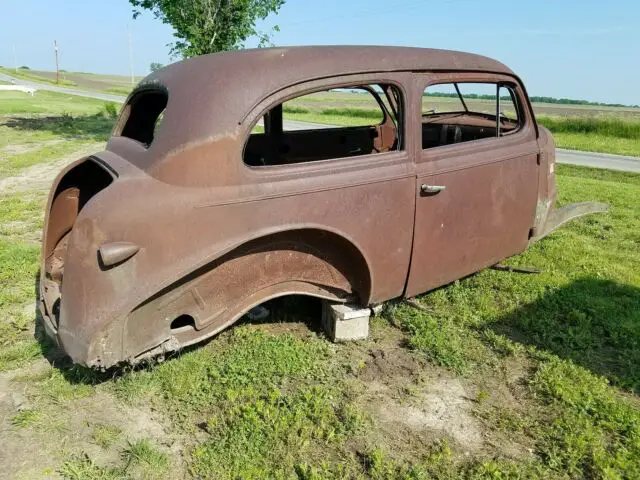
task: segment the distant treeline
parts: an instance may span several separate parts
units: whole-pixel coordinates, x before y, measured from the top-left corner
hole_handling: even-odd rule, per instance
[[[531,103],[545,103],[556,104],[579,105],[604,106],[609,107],[615,107],[640,108],[640,105],[628,105],[613,103],[593,102],[585,100],[579,100],[562,98],[558,98],[542,96],[529,96]],[[489,94],[463,94],[463,98],[467,99],[490,100],[495,100],[497,96]],[[456,98],[458,97],[457,93],[424,92],[423,96],[432,97],[445,97]],[[501,96],[501,100],[510,100],[510,96]]]

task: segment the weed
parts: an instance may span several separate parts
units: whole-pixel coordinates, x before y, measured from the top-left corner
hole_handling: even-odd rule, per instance
[[[123,478],[122,471],[116,468],[101,467],[97,465],[86,455],[74,457],[64,462],[59,469],[58,472],[62,477],[68,480],[118,480]]]
[[[112,119],[117,117],[118,112],[118,108],[116,104],[112,102],[108,102],[104,104],[103,111],[105,116]]]
[[[39,411],[32,409],[23,409],[15,415],[12,419],[12,425],[21,428],[28,427],[36,424],[40,422],[42,415]]]
[[[93,426],[92,437],[96,444],[106,449],[107,449],[113,445],[118,441],[122,434],[122,430],[118,426],[110,425],[99,424]]]
[[[20,411],[11,418],[11,424],[17,428],[31,428],[38,431],[47,432],[59,431],[64,429],[64,423],[59,419],[54,417],[42,408],[28,408]]]
[[[133,471],[141,471],[143,478],[162,478],[168,469],[170,465],[169,457],[148,440],[144,439],[131,442],[128,442],[127,448],[123,451],[122,456],[126,464],[124,470],[128,472]]]

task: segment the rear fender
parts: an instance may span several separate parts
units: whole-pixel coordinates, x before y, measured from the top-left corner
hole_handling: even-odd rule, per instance
[[[359,250],[350,241],[331,232],[313,229],[282,232],[251,240],[214,261],[196,270],[156,294],[135,308],[128,317],[125,327],[123,358],[133,361],[142,354],[168,342],[181,347],[202,341],[229,326],[255,305],[276,297],[293,294],[302,294],[335,301],[354,301],[364,304],[368,303],[371,290],[371,277],[367,263]],[[179,317],[190,320],[173,329],[172,322]]]

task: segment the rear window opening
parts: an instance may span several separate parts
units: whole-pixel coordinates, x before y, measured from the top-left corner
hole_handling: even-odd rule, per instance
[[[140,91],[134,94],[124,108],[115,133],[117,135],[133,139],[148,148],[153,141],[155,132],[162,119],[163,113],[167,105],[168,99],[168,94],[165,88],[153,88]]]

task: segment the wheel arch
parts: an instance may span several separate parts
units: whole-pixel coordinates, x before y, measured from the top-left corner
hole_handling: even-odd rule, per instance
[[[354,301],[363,305],[368,305],[372,291],[372,272],[368,261],[362,250],[347,236],[330,229],[307,226],[264,232],[240,243],[183,276],[133,309],[126,320],[123,358],[134,358],[174,338],[181,347],[207,339],[235,322],[252,307],[270,299],[287,295],[306,295],[336,301]],[[194,325],[174,330],[170,329],[171,321],[181,315],[188,315],[194,318]]]

